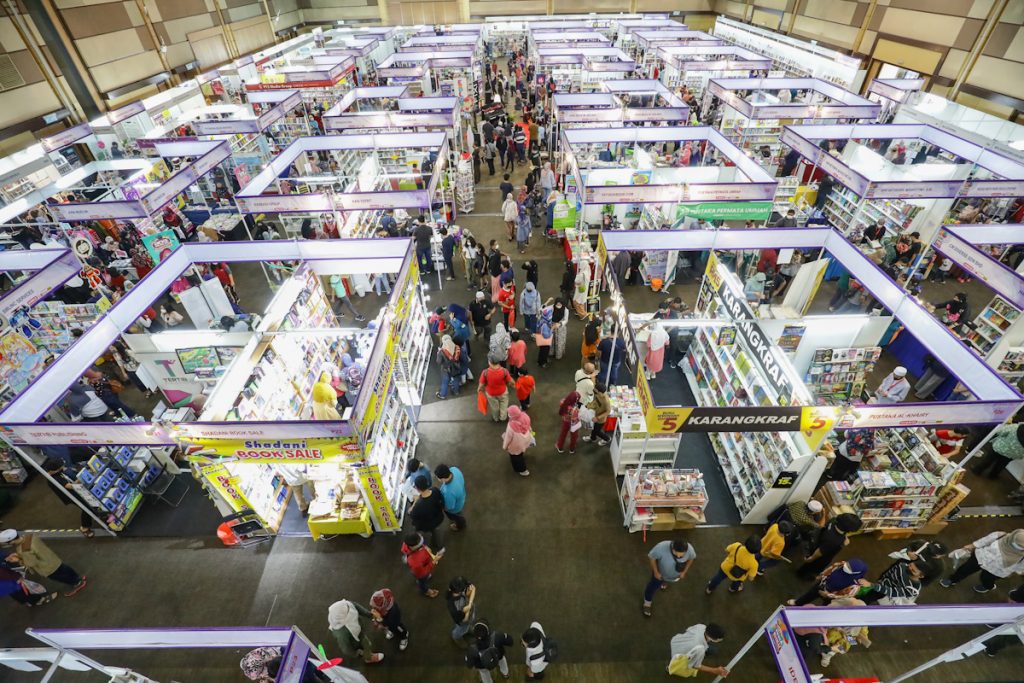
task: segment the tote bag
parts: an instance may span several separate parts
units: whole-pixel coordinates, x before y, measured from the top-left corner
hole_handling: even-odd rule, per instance
[[[685,655],[676,655],[670,662],[668,669],[668,673],[673,676],[688,678],[697,676],[700,670],[689,667],[689,658]]]

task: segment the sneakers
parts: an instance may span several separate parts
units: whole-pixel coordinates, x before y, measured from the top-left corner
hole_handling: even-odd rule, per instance
[[[529,470],[525,470],[521,472],[519,472],[519,475],[523,477],[527,477],[530,476],[530,472]]]
[[[974,592],[981,594],[983,594],[991,591],[993,588],[986,587],[980,584],[973,586]]]
[[[361,315],[357,315],[354,319],[358,322],[364,322],[366,319],[366,317]]]
[[[582,437],[583,442],[584,441],[589,442],[592,440],[591,437],[592,436],[586,435]]]
[[[644,616],[648,618],[652,616],[652,607],[651,603],[644,602],[642,606],[642,612]]]
[[[564,453],[564,451],[556,445],[555,448],[556,452],[560,453],[560,454]]]
[[[570,449],[569,452],[569,454],[574,454],[576,453],[575,449]]]
[[[79,582],[69,591],[64,594],[64,596],[69,598],[75,596],[79,592],[86,587],[87,583],[87,576],[82,576]]]
[[[387,640],[391,640],[395,637],[393,632],[389,630],[385,630],[385,637]]]
[[[446,400],[446,397],[442,396],[441,395],[439,392],[435,392],[435,397],[441,400]]]
[[[436,598],[439,594],[438,590],[434,589],[428,589],[424,594],[426,597],[431,598]]]
[[[365,664],[377,664],[384,660],[384,653],[373,653],[370,658],[366,660]]]
[[[833,657],[835,653],[833,652],[829,652],[821,654],[821,666],[826,669],[830,664]]]
[[[408,637],[403,639],[399,642],[398,648],[400,651],[404,651],[408,648],[409,641]]]
[[[759,577],[763,577],[765,575],[764,571],[760,570],[758,570],[756,575]]]
[[[949,579],[947,578],[942,580],[941,579],[940,584],[943,588],[947,588],[947,589],[952,587],[956,584]]]

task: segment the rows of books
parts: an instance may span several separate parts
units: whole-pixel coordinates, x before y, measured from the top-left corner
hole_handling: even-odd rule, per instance
[[[811,363],[805,377],[806,386],[815,394],[817,405],[829,405],[837,403],[860,402],[864,389],[867,375],[872,371],[881,354],[881,347],[874,346],[857,348],[824,348],[815,350]]]

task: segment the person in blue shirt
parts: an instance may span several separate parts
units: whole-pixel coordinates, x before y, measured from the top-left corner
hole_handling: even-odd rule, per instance
[[[466,519],[462,513],[466,499],[466,492],[463,474],[458,467],[450,467],[444,464],[440,464],[434,469],[434,474],[441,483],[440,489],[444,502],[445,514],[452,522],[450,526],[452,531],[460,531],[466,528]]]
[[[623,358],[626,352],[626,346],[624,341],[618,336],[610,336],[602,339],[599,343],[597,348],[600,355],[601,366],[600,375],[607,380],[606,383],[609,387],[617,384],[617,375]]]
[[[413,458],[407,462],[406,473],[406,477],[402,484],[401,489],[404,494],[406,499],[413,503],[419,497],[414,485],[414,483],[419,476],[424,476],[430,481],[431,475],[430,468],[417,459]]]
[[[441,251],[448,274],[447,281],[455,281],[455,272],[453,262],[454,252],[456,244],[456,240],[454,236],[449,234],[447,228],[441,228],[439,232],[442,238],[441,243]]]
[[[380,223],[380,228],[385,231],[386,231],[389,237],[395,237],[399,236],[399,233],[396,219],[394,217],[394,213],[393,209],[387,209]]]

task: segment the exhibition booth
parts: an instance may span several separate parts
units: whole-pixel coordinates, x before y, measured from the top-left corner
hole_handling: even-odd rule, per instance
[[[833,513],[854,511],[864,520],[865,530],[890,535],[939,532],[950,512],[970,493],[960,482],[963,471],[938,453],[923,428],[941,425],[1000,425],[1024,405],[1021,396],[923,307],[841,235],[823,227],[790,229],[661,231],[604,231],[595,256],[606,283],[612,316],[627,346],[625,361],[636,377],[632,410],[618,420],[610,454],[616,473],[623,476],[629,468],[686,467],[701,470],[709,523],[733,523],[720,507],[711,518],[717,495],[731,497],[743,523],[764,523],[767,514],[790,499],[805,499],[815,493]],[[668,357],[681,361],[653,373],[641,360],[654,323],[649,313],[628,310],[630,294],[616,278],[610,264],[617,251],[709,253],[693,317],[656,321],[678,343]],[[894,320],[932,357],[969,391],[973,400],[896,403],[864,399],[874,390],[866,381],[883,351],[880,344]],[[742,280],[726,266],[732,253],[768,250],[817,254],[799,267],[779,306],[752,301]],[[805,315],[829,260],[838,262],[877,300],[881,315]],[[837,480],[819,484],[833,430],[871,430],[874,445],[851,484]],[[652,505],[626,524],[633,528],[670,529],[674,513]],[[706,433],[705,442],[695,443],[689,432]],[[909,367],[915,378],[922,375],[921,367]]]
[[[464,111],[471,112],[476,108],[480,95],[479,83],[481,76],[481,64],[471,51],[426,51],[422,52],[401,52],[393,54],[377,65],[377,72],[382,84],[397,85],[408,85],[413,96],[453,96],[459,98]]]
[[[877,121],[883,123],[892,122],[896,111],[900,105],[907,101],[913,93],[921,90],[924,85],[924,79],[918,78],[886,79],[874,78],[869,85],[866,96],[871,100],[879,103],[882,108]]]
[[[662,63],[658,56],[658,49],[664,47],[713,46],[725,45],[725,41],[702,31],[695,31],[682,28],[663,28],[655,29],[636,30],[632,32],[632,39],[627,50],[641,67],[642,73],[649,73],[655,65],[661,68]]]
[[[301,93],[297,90],[276,90],[272,91],[256,91],[247,93],[247,104],[239,105],[230,114],[215,118],[196,120],[191,125],[197,136],[206,136],[210,139],[225,140],[230,144],[236,177],[242,186],[283,148],[300,136],[313,134]]]
[[[630,77],[635,72],[636,64],[621,49],[612,47],[578,47],[574,48],[541,48],[536,51],[535,61],[538,83],[556,82],[559,91],[582,92],[592,92],[599,91],[605,81]]]
[[[930,125],[914,124],[822,125],[786,125],[779,139],[802,156],[810,168],[797,173],[805,180],[823,172],[836,181],[824,204],[824,213],[832,224],[856,243],[863,243],[863,230],[869,225],[881,223],[887,232],[883,238],[863,245],[879,260],[888,263],[895,259],[892,244],[901,234],[917,232],[925,245],[930,242],[956,201],[967,199],[1011,198],[1024,196],[1024,164],[1000,151],[987,148]]]
[[[278,215],[287,235],[298,236],[305,222],[327,237],[368,237],[376,234],[385,208],[410,214],[422,213],[439,222],[450,222],[453,206],[451,191],[443,182],[449,157],[447,135],[443,132],[420,133],[350,134],[300,138],[284,150],[234,197],[242,213]],[[327,157],[329,168],[321,168],[323,155]]]
[[[150,133],[156,129],[167,131],[169,123],[185,113],[207,105],[207,100],[198,79],[193,79],[172,88],[115,109],[89,122],[98,144],[91,150],[96,159],[115,159],[125,156],[137,156],[140,149],[152,143],[159,136]],[[150,134],[149,140],[144,144],[140,140]],[[221,99],[211,97],[211,101]]]
[[[307,104],[313,106],[331,103],[342,96],[356,85],[354,73],[356,69],[355,59],[349,56],[323,54],[325,55],[312,55],[301,57],[296,55],[279,57],[260,65],[258,76],[245,82],[244,87],[247,92],[273,90],[298,90]]]
[[[223,515],[250,515],[270,532],[306,530],[314,536],[399,530],[406,505],[398,485],[417,442],[415,429],[430,350],[425,304],[409,240],[375,240],[190,243],[178,246],[44,370],[0,412],[1,436],[30,464],[39,464],[24,448],[64,445],[96,449],[74,478],[74,502],[86,505],[112,533],[127,528],[148,494],[169,503],[168,487],[153,490],[166,474],[172,478],[186,462]],[[135,328],[137,319],[198,264],[269,261],[298,263],[264,310],[243,331],[204,329],[147,334]],[[118,339],[123,339],[139,361],[152,371],[165,401],[148,421],[68,422],[62,400],[69,387]],[[397,272],[397,283],[388,301],[367,327],[339,327],[321,278]],[[293,519],[289,530],[282,525],[292,492],[279,466],[297,467],[306,474],[312,493],[308,518]],[[171,505],[206,505],[205,501],[181,494]],[[216,305],[218,282],[214,277],[203,297]],[[236,316],[226,300],[213,316]]]
[[[777,68],[785,69],[790,75],[815,78],[830,81],[850,90],[859,90],[864,77],[861,61],[842,52],[823,47],[814,41],[806,41],[722,16],[717,16],[713,32],[715,36],[758,53],[774,61]]]
[[[730,45],[679,46],[665,46],[656,48],[657,56],[664,65],[660,77],[667,87],[674,90],[684,86],[697,96],[701,95],[709,80],[713,78],[743,78],[752,77],[758,72],[767,72],[772,69],[773,64],[771,59],[744,48]]]
[[[787,150],[779,140],[783,125],[794,123],[810,124],[855,122],[866,118],[872,122],[879,116],[880,105],[824,80],[813,78],[714,78],[708,82],[703,101],[701,119],[709,123],[712,117],[719,130],[732,142],[762,164],[771,174],[775,175]]]

